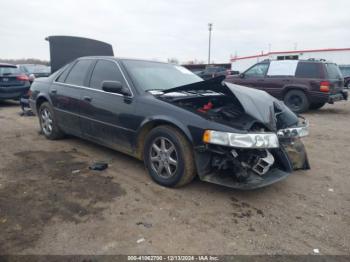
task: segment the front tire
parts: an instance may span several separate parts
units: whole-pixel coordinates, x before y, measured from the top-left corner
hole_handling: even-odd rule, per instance
[[[64,134],[60,129],[57,124],[57,123],[52,107],[48,102],[45,102],[40,105],[39,110],[39,114],[38,114],[40,126],[42,132],[45,136],[47,139],[54,140],[61,138],[65,135]]]
[[[295,113],[301,113],[306,112],[309,108],[310,104],[308,99],[306,95],[303,91],[294,89],[287,92],[284,98],[284,103]]]
[[[150,131],[145,140],[144,153],[144,162],[149,174],[154,181],[163,186],[170,187],[179,187],[187,184],[191,182],[195,176],[195,167],[192,147],[184,135],[176,128],[169,126],[159,126]]]

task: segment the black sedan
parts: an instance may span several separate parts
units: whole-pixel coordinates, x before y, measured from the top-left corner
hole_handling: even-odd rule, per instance
[[[164,186],[175,187],[188,184],[197,174],[201,180],[241,189],[250,189],[262,187],[284,179],[295,169],[309,169],[309,163],[300,137],[307,135],[307,124],[301,120],[282,103],[265,92],[223,82],[224,77],[218,77],[205,81],[181,66],[158,62],[108,57],[83,57],[77,59],[46,78],[37,79],[32,85],[30,103],[32,109],[38,116],[43,134],[49,139],[61,138],[66,134],[71,134],[123,152],[144,161],[145,166],[153,180]]]
[[[28,76],[22,73],[16,65],[6,64],[0,64],[0,100],[4,100],[13,99],[18,100],[22,96],[27,93],[30,87],[30,82]]]

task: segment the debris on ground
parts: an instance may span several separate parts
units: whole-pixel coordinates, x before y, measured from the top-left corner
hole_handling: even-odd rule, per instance
[[[78,169],[77,170],[73,170],[72,173],[72,174],[76,174],[80,173],[80,170]]]
[[[144,242],[146,240],[143,238],[141,238],[137,240],[137,242],[138,244]]]
[[[136,225],[142,225],[147,228],[151,228],[152,226],[152,224],[151,223],[141,222],[137,222]]]
[[[108,169],[108,163],[102,162],[96,162],[91,165],[89,167],[90,170],[102,171],[106,169],[107,167]]]
[[[319,254],[319,249],[313,249],[313,253],[315,254]]]
[[[21,116],[35,116],[33,112],[30,110],[25,110],[23,111],[22,111],[18,114]]]
[[[334,192],[334,189],[333,188],[329,188],[328,191],[330,192]]]

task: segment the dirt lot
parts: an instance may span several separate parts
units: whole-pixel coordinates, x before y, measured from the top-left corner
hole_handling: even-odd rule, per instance
[[[161,187],[152,182],[146,173],[141,162],[119,153],[76,138],[69,138],[58,141],[48,141],[38,133],[38,123],[36,117],[20,117],[18,105],[14,103],[1,103],[0,108],[0,254],[204,254],[312,254],[315,247],[323,254],[350,254],[350,103],[339,103],[305,115],[311,122],[311,135],[305,141],[308,151],[312,170],[297,172],[284,181],[264,189],[248,192],[238,191],[202,182],[197,180],[185,187],[178,189],[169,189]],[[111,167],[102,172],[88,171],[88,165],[97,160],[109,161]],[[71,172],[80,169],[79,173]],[[136,242],[143,238],[144,242]]]

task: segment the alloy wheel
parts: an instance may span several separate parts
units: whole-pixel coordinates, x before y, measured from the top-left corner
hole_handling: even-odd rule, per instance
[[[168,178],[173,177],[176,173],[178,165],[178,155],[174,144],[168,139],[164,137],[157,137],[153,142],[150,151],[150,156],[151,166],[153,170],[157,173],[157,175],[163,178]]]
[[[45,135],[50,135],[52,133],[53,127],[53,122],[52,117],[50,111],[46,108],[44,108],[41,112],[40,118],[41,120],[41,126],[43,131]]]

